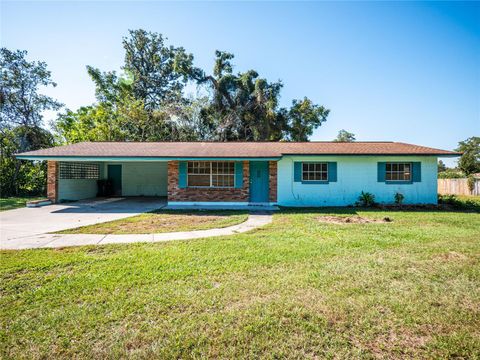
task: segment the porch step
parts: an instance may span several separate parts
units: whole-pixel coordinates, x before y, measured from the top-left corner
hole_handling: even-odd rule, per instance
[[[218,205],[214,204],[210,205],[203,204],[201,205],[168,205],[161,210],[237,210],[253,212],[278,211],[279,207],[272,205]]]
[[[26,207],[31,208],[39,207],[49,205],[53,204],[52,203],[49,199],[40,199],[42,200],[38,200],[30,201],[26,203]]]

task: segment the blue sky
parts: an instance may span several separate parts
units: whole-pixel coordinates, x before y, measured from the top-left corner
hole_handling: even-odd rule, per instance
[[[11,49],[29,50],[29,59],[46,61],[58,86],[45,92],[74,109],[94,102],[94,89],[85,69],[86,64],[105,70],[119,70],[123,60],[122,38],[129,29],[142,28],[164,34],[172,45],[182,46],[194,54],[196,65],[208,70],[212,68],[215,49],[226,50],[235,53],[236,71],[254,69],[271,81],[281,79],[285,85],[282,94],[282,104],[287,105],[295,98],[306,96],[332,110],[328,121],[314,133],[312,140],[332,140],[341,128],[355,133],[358,140],[391,140],[408,142],[448,149],[454,148],[461,139],[480,134],[480,3],[415,2],[370,2],[364,3],[334,2],[174,2],[14,2],[2,1],[0,5],[1,17],[1,45]]]

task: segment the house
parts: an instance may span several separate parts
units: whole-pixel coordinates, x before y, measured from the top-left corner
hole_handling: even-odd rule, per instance
[[[97,179],[109,179],[114,196],[166,196],[170,205],[234,205],[263,204],[287,206],[347,206],[356,202],[361,191],[369,192],[375,195],[376,202],[393,203],[395,193],[404,194],[404,204],[435,204],[437,200],[437,157],[459,156],[460,153],[397,142],[355,142],[351,143],[329,142],[83,142],[75,144],[17,154],[18,159],[48,161],[48,198],[54,202],[95,197],[98,193]]]

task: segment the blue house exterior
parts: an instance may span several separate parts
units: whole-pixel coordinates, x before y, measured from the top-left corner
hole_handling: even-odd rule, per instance
[[[278,204],[284,206],[302,207],[307,206],[345,206],[354,204],[357,200],[361,191],[368,192],[374,195],[377,202],[386,204],[393,203],[395,194],[400,192],[404,197],[404,204],[437,204],[437,158],[430,156],[296,156],[284,156],[278,163]],[[305,162],[326,162],[331,165],[327,181],[321,182],[303,181],[299,178],[295,179],[295,173],[299,174],[298,167]],[[398,181],[389,181],[385,179],[386,163],[412,163],[412,176],[410,180]],[[294,171],[297,165],[297,172]]]
[[[397,193],[403,195],[405,204],[437,204],[437,157],[459,156],[459,153],[409,144],[389,142],[359,142],[351,143],[317,142],[298,143],[292,142],[222,142],[208,142],[104,143],[81,143],[17,154],[20,160],[48,160],[48,198],[54,202],[91,198],[103,194],[98,184],[102,181],[110,185],[108,196],[166,196],[169,205],[197,206],[220,205],[277,205],[290,207],[345,206],[356,204],[361,191],[373,194],[377,203],[392,204]]]

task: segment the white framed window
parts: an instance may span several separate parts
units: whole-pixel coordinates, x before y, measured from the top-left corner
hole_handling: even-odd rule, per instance
[[[187,183],[188,187],[204,187],[233,188],[235,183],[235,167],[233,161],[216,161],[212,162],[208,161],[189,161],[187,164]]]
[[[328,163],[324,162],[311,162],[307,163],[302,163],[302,181],[328,181]]]
[[[411,181],[412,177],[412,163],[405,163],[391,162],[386,164],[386,170],[385,181]]]

